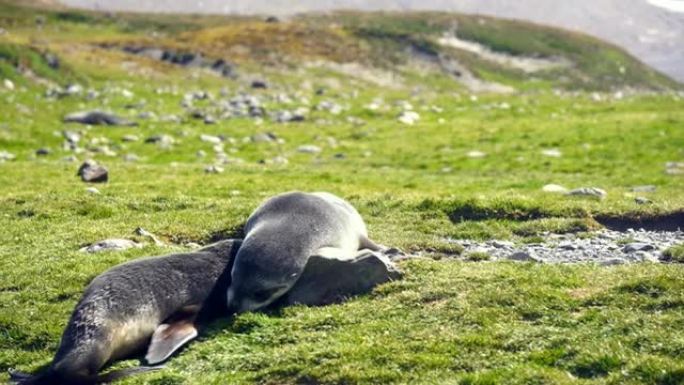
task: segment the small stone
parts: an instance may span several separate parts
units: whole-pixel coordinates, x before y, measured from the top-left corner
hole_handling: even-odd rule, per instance
[[[64,130],[62,133],[64,137],[68,142],[72,144],[76,144],[80,141],[81,137],[82,136],[78,133],[73,131]]]
[[[204,119],[204,123],[207,125],[212,125],[217,123],[217,121],[214,117],[210,116],[205,116]]]
[[[638,193],[655,192],[657,189],[657,187],[653,185],[645,185],[643,186],[637,186],[630,188],[631,193],[632,192]]]
[[[473,159],[478,159],[486,157],[487,155],[486,153],[479,151],[475,150],[467,153],[467,157]]]
[[[494,240],[490,243],[493,247],[500,248],[510,248],[514,247],[514,243],[509,241]]]
[[[630,243],[624,246],[622,250],[625,253],[631,253],[639,251],[651,251],[656,249],[657,248],[653,245],[648,243],[640,242],[633,242],[635,243]]]
[[[198,150],[196,154],[196,155],[198,158],[202,158],[206,157],[207,154],[206,153],[204,150]]]
[[[411,125],[415,124],[419,119],[420,121],[420,116],[417,112],[411,111],[404,111],[399,115],[398,120],[399,122],[404,124],[407,125]]]
[[[262,143],[273,142],[277,140],[278,138],[274,133],[268,132],[264,132],[266,133],[257,133],[251,136],[250,140],[255,143]]]
[[[613,266],[626,264],[627,262],[626,260],[619,258],[609,258],[611,259],[604,260],[600,262],[600,265],[603,266]]]
[[[635,197],[634,199],[636,204],[642,205],[654,203],[649,199],[644,197]]]
[[[526,251],[517,251],[507,257],[510,260],[522,262],[544,262],[541,260],[530,252]]]
[[[140,158],[138,155],[134,154],[130,153],[132,154],[128,154],[124,155],[123,160],[126,162],[135,163],[133,162],[137,162],[141,159]]]
[[[127,134],[129,135],[125,135],[122,137],[122,141],[127,142],[135,142],[139,141],[139,137],[138,136],[131,134]]]
[[[297,151],[302,153],[317,154],[321,152],[322,150],[321,148],[315,145],[302,145],[297,148]]]
[[[267,89],[268,87],[268,85],[266,81],[262,80],[255,80],[251,82],[251,88],[256,89]]]
[[[93,187],[90,187],[86,189],[86,193],[87,192],[91,194],[96,194],[94,195],[100,194],[100,192],[97,188]]]
[[[13,154],[3,150],[4,151],[0,151],[0,162],[9,161],[16,159],[16,155]]]
[[[210,174],[219,174],[224,172],[224,168],[220,166],[216,165],[211,165],[206,167],[205,166],[204,172]]]
[[[548,184],[544,186],[543,185],[542,191],[550,193],[560,193],[564,194],[568,192],[568,189],[560,185],[554,184]]]
[[[175,143],[175,139],[171,136],[166,134],[161,134],[163,135],[156,135],[149,137],[145,139],[145,143],[151,143],[159,145],[161,147],[169,147]]]
[[[39,156],[45,156],[50,154],[52,152],[47,148],[41,148],[37,150],[36,151],[36,155]]]
[[[546,149],[548,150],[544,150],[541,152],[543,156],[558,158],[562,157],[562,153],[560,150],[556,149]]]
[[[77,173],[81,178],[84,182],[93,183],[103,183],[108,181],[108,171],[104,166],[98,165],[95,161],[91,160],[86,160],[80,167]]]
[[[579,249],[578,248],[578,246],[572,242],[561,242],[558,246],[559,249],[571,251]]]
[[[15,89],[15,86],[13,82],[9,79],[4,79],[3,84],[6,89],[12,91]]]
[[[574,189],[568,192],[567,195],[574,196],[578,196],[593,197],[603,199],[607,196],[607,192],[599,188],[593,187],[585,187],[581,188]]]
[[[219,144],[222,143],[222,139],[220,137],[211,135],[201,134],[200,136],[200,140],[204,142],[215,144]]]
[[[126,239],[107,239],[92,244],[86,247],[80,249],[79,251],[84,252],[91,253],[95,253],[107,251],[121,251],[133,248],[142,248],[142,245],[133,241]]]

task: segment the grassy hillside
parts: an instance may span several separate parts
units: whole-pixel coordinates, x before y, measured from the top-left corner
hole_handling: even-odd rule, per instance
[[[646,217],[674,228],[684,209],[684,103],[674,84],[615,48],[588,37],[515,22],[443,14],[349,14],[305,16],[280,23],[247,18],[97,14],[63,9],[37,11],[0,1],[0,108],[0,369],[36,370],[49,363],[71,311],[89,280],[109,267],[139,257],[187,250],[236,233],[251,211],[266,197],[288,190],[327,190],[346,198],[360,210],[374,240],[427,258],[402,263],[406,277],[343,304],[319,308],[296,307],[219,321],[160,371],[125,380],[121,384],[407,384],[683,384],[684,264],[648,263],[606,267],[592,264],[564,265],[482,261],[484,256],[463,255],[453,239],[507,240],[519,245],[539,242],[552,234],[574,234],[583,239],[594,239],[604,217],[630,224]],[[573,66],[532,73],[509,68],[470,52],[439,44],[445,33],[490,46],[492,51],[531,58],[564,56]],[[91,126],[62,122],[69,112],[99,109],[139,123],[135,126]],[[494,82],[516,89],[508,93],[474,93],[446,69],[453,58],[482,82]],[[123,50],[127,47],[163,48],[175,54],[202,53],[208,65],[184,65]],[[105,238],[127,238],[146,243],[143,248],[90,255],[78,251],[81,247]],[[81,161],[92,158],[109,168],[109,183],[88,185],[75,176]],[[542,192],[550,183],[569,187],[600,187],[608,192],[604,200]],[[210,68],[223,58],[235,69],[226,75]],[[160,245],[133,233],[139,226],[158,236]],[[412,125],[398,121],[409,110],[420,116]],[[681,261],[681,245],[668,251],[671,261]],[[301,113],[303,121],[282,122],[287,113]],[[654,185],[654,191],[633,192],[633,186]],[[127,360],[114,367],[136,366],[138,360]],[[205,172],[207,166],[220,166],[223,173]],[[267,88],[252,88],[253,80],[262,81]],[[650,204],[637,204],[635,197],[646,197]]]

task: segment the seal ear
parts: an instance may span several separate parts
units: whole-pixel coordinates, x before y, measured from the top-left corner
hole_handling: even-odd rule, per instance
[[[176,317],[158,326],[153,335],[146,355],[145,360],[148,365],[155,365],[164,361],[170,357],[174,352],[198,335],[198,331],[194,323],[197,313],[185,314],[180,317]]]

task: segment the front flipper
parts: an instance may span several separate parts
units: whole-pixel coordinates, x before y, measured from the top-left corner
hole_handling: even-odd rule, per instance
[[[197,337],[198,331],[195,325],[195,320],[198,313],[194,312],[182,312],[172,317],[164,323],[158,326],[153,335],[146,355],[145,360],[148,365],[155,365],[164,361],[170,357],[173,353],[188,342]]]
[[[400,277],[401,273],[396,267],[385,255],[368,250],[363,250],[351,258],[332,248],[323,248],[310,257],[303,273],[296,283],[278,304],[284,305],[301,304],[315,306],[338,302],[348,297],[367,293],[378,285]]]

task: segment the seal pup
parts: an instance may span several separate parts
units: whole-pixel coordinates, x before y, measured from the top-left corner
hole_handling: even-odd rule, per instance
[[[226,240],[211,245],[194,252],[139,259],[116,266],[98,276],[89,284],[74,311],[63,334],[59,348],[52,362],[44,373],[33,376],[17,372],[11,373],[12,381],[22,385],[82,385],[108,382],[134,373],[157,369],[153,367],[144,367],[98,375],[100,368],[115,360],[126,357],[147,347],[145,361],[149,366],[161,363],[180,347],[198,335],[198,325],[224,313],[226,300],[226,291],[230,283],[231,265],[240,244],[239,240]]]
[[[248,219],[244,228],[245,238],[236,256],[231,275],[231,284],[228,290],[227,299],[229,311],[236,313],[261,309],[271,304],[290,290],[302,275],[311,256],[317,255],[342,261],[349,261],[355,258],[360,249],[378,251],[383,248],[368,239],[366,225],[360,215],[352,205],[340,198],[329,193],[319,192],[314,193],[290,192],[275,196],[262,203]]]

